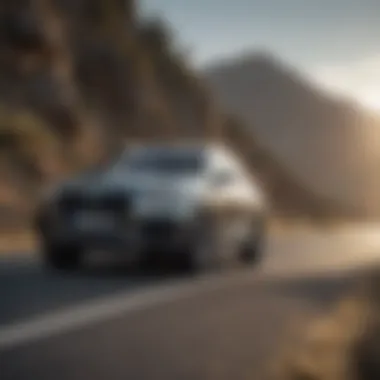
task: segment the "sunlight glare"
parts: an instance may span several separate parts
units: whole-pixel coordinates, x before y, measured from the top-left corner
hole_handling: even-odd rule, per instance
[[[374,91],[366,93],[368,94],[363,94],[360,98],[360,102],[361,102],[363,106],[372,110],[380,112],[380,88],[379,91]]]

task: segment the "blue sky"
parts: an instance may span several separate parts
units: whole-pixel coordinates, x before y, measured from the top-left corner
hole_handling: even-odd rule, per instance
[[[141,11],[146,14],[158,14],[164,17],[178,33],[178,38],[182,45],[191,50],[191,57],[196,65],[201,65],[248,50],[269,50],[301,70],[323,86],[335,91],[347,94],[366,104],[380,109],[380,0],[186,0],[140,0]]]

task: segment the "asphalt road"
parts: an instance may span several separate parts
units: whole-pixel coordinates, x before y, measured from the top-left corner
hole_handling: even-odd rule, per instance
[[[45,272],[36,258],[0,258],[0,376],[1,380],[36,379],[142,379],[258,379],[265,370],[267,363],[274,359],[284,332],[298,323],[298,319],[326,308],[352,285],[358,268],[380,262],[380,228],[367,226],[340,230],[284,232],[272,235],[268,241],[265,261],[261,267],[196,278],[155,275],[145,276],[133,276],[123,269],[93,269],[81,274],[59,275]]]

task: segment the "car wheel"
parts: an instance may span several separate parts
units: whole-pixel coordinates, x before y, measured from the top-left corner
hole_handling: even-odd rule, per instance
[[[240,257],[242,262],[248,264],[258,264],[261,262],[263,254],[265,237],[265,226],[264,222],[260,222],[259,226],[255,225],[251,230],[252,232],[248,238],[246,243],[243,246],[241,250]]]
[[[80,268],[82,259],[81,250],[77,247],[72,245],[66,244],[59,244],[45,243],[43,249],[43,259],[45,266],[49,269],[64,271],[72,271]]]
[[[199,231],[198,235],[188,253],[187,258],[187,267],[194,273],[200,273],[220,270],[228,267],[236,256],[236,251],[234,252],[231,242],[227,234],[225,234],[223,226],[210,226],[205,226]]]

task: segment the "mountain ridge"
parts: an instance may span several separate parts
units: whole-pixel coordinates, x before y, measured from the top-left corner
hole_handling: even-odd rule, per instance
[[[380,117],[370,112],[345,98],[339,99],[320,89],[294,68],[285,64],[273,55],[258,55],[251,53],[235,59],[231,58],[214,66],[210,66],[201,73],[217,96],[220,105],[241,118],[249,127],[256,139],[262,143],[306,188],[322,196],[363,209],[366,214],[378,215],[380,210],[379,206],[380,182],[372,179],[376,174],[376,166],[380,161],[380,151],[376,142],[380,137]]]

